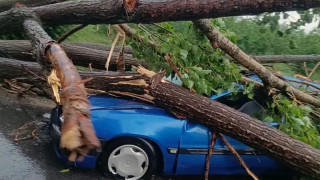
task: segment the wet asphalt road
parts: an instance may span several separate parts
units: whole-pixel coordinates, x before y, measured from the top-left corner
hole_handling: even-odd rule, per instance
[[[51,141],[48,135],[48,118],[44,117],[44,114],[48,114],[55,105],[52,101],[45,98],[30,96],[21,97],[19,98],[17,94],[10,94],[0,88],[0,162],[0,180],[40,180],[44,179],[53,180],[88,180],[86,179],[100,180],[109,179],[102,176],[98,171],[72,168],[67,172],[61,172],[61,170],[65,170],[69,168],[59,162],[55,155],[51,146]],[[24,138],[31,135],[31,131],[35,130],[37,138],[24,140],[17,142],[13,141],[16,133],[12,132],[25,124],[34,121],[34,123],[24,130],[19,131],[19,138]],[[167,177],[163,178],[157,177],[156,180],[165,179],[205,179],[202,177]],[[242,177],[236,176],[238,177],[215,177],[212,179],[221,179],[225,180],[238,179],[252,179],[247,176]],[[289,179],[283,177],[273,178],[275,177],[265,178],[268,179]]]
[[[73,168],[68,172],[63,173],[59,171],[69,168],[59,162],[55,156],[52,148],[48,134],[48,119],[43,117],[43,114],[48,113],[55,105],[52,101],[44,98],[25,96],[27,97],[20,98],[15,94],[10,94],[2,90],[0,90],[0,160],[0,180],[35,180],[50,179],[48,180],[65,179],[71,180],[74,179],[78,180],[97,179],[106,179],[94,170],[86,170]],[[30,136],[31,132],[36,128],[36,134],[39,139],[32,139],[22,140],[18,142],[14,142],[14,135],[13,131],[31,121],[37,121],[25,131],[18,131],[21,133],[20,138]]]

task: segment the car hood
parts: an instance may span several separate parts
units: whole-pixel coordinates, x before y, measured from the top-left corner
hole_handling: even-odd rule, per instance
[[[91,96],[88,98],[91,104],[91,111],[96,110],[114,110],[133,109],[159,109],[157,107],[140,102],[131,99],[129,100],[117,98],[113,98],[109,96]]]

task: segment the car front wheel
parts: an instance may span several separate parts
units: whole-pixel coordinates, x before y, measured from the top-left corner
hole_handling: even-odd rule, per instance
[[[158,159],[155,151],[151,144],[146,141],[142,139],[134,139],[130,138],[126,139],[123,138],[106,145],[99,159],[98,165],[100,170],[106,175],[110,177],[121,179],[130,180],[145,179],[149,179],[156,171],[158,162],[157,159]]]

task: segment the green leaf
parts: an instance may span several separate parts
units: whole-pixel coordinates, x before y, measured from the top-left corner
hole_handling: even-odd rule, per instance
[[[293,119],[298,126],[302,126],[306,124],[299,118],[293,118]]]
[[[162,43],[161,52],[162,53],[166,53],[170,52],[170,46],[168,44],[164,43],[163,45]]]
[[[307,127],[310,127],[312,125],[309,117],[305,116],[302,118],[302,120]]]
[[[201,72],[205,75],[209,74],[213,71],[209,70],[202,70]]]
[[[70,172],[70,168],[66,169],[65,169],[58,171],[61,173],[66,173]]]
[[[183,60],[186,60],[188,55],[188,51],[183,49],[180,50],[180,55]]]
[[[269,123],[274,122],[273,118],[269,116],[268,116],[264,118],[263,121]]]
[[[191,55],[195,58],[200,58],[201,52],[201,51],[198,46],[194,45],[193,45],[191,49]]]
[[[254,93],[249,93],[248,96],[249,99],[253,99],[254,95]]]
[[[193,88],[194,84],[194,81],[193,81],[189,79],[188,80],[187,86],[189,89]]]

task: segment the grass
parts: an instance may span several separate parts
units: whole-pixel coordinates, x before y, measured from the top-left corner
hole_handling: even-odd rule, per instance
[[[280,72],[285,75],[294,76],[296,74],[300,74],[306,76],[307,76],[304,71],[303,64],[294,64],[276,63],[274,64],[273,65],[273,69]],[[311,79],[318,81],[320,81],[320,68],[318,68],[316,72],[312,75]],[[309,74],[310,72],[315,65],[313,62],[312,64],[308,64],[308,66]]]
[[[111,44],[113,40],[114,36],[114,35],[113,31],[108,37],[107,33],[108,25],[88,25],[88,26],[68,37],[66,41],[79,42],[88,42],[106,44]]]

